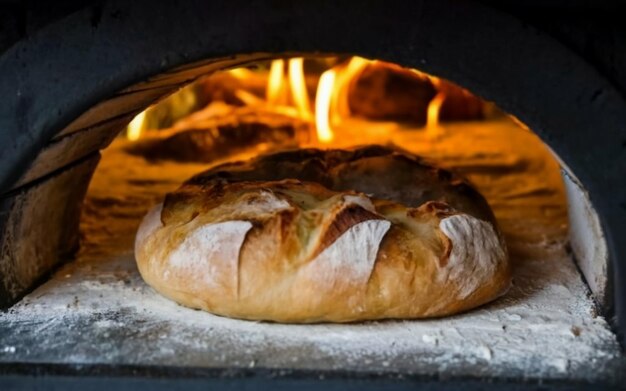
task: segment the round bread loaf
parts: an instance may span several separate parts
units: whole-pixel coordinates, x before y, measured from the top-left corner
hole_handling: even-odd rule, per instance
[[[228,164],[213,168],[189,180],[148,213],[137,232],[135,251],[139,270],[146,282],[159,292],[183,305],[230,317],[293,323],[342,322],[389,318],[416,318],[449,315],[481,305],[501,295],[508,289],[511,279],[506,248],[487,203],[471,186],[446,171],[432,167],[407,154],[380,147],[369,147],[348,151],[300,150],[259,157],[248,162]]]

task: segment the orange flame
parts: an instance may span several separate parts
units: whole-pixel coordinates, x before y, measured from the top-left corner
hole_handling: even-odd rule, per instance
[[[243,68],[236,68],[228,70],[227,72],[234,77],[241,80],[251,77],[252,72],[249,69],[241,67]]]
[[[136,116],[135,116],[133,120],[127,125],[127,138],[132,141],[138,140],[141,136],[142,131],[143,131],[146,114],[146,111],[143,111]]]
[[[241,89],[237,89],[236,91],[235,89],[234,95],[242,101],[245,105],[250,106],[259,106],[264,103],[265,103],[262,98],[260,98],[253,94],[245,90]]]
[[[338,73],[336,85],[334,90],[330,117],[333,119],[333,123],[339,121],[343,118],[350,116],[349,96],[350,84],[365,68],[365,67],[372,62],[361,57],[355,56],[350,59],[350,60],[347,66],[342,71]]]
[[[333,140],[334,136],[329,122],[330,114],[329,113],[336,75],[335,71],[331,69],[322,74],[319,80],[316,96],[315,105],[315,116],[318,141],[324,143],[328,143]]]
[[[337,140],[338,136],[336,132],[340,130],[346,120],[352,115],[350,107],[350,92],[355,82],[369,65],[376,64],[377,61],[356,56],[323,72],[319,80],[315,98],[315,102],[311,102],[308,94],[304,69],[304,59],[300,57],[285,59],[276,59],[271,62],[268,73],[261,75],[247,68],[237,68],[226,71],[233,77],[243,82],[233,93],[247,106],[279,113],[309,122],[316,121],[317,142],[326,144]],[[446,92],[442,80],[414,69],[408,69],[418,77],[430,80],[437,93],[428,105],[426,126],[427,130],[437,133],[440,126],[439,121],[441,108],[446,98]],[[142,136],[148,122],[153,123],[145,111],[136,116],[128,125],[126,135],[129,140],[137,140]],[[259,97],[252,92],[254,87],[260,87],[257,82],[266,76],[267,80],[265,86],[265,99]],[[248,90],[247,86],[254,86]]]
[[[284,75],[284,61],[279,59],[280,60],[273,60],[271,64],[269,75],[268,84],[266,94],[266,98],[269,104],[276,103],[279,101],[281,95],[281,91],[283,87]]]
[[[439,125],[439,116],[441,107],[444,101],[446,96],[443,92],[438,92],[435,96],[428,104],[427,113],[427,121],[426,125],[427,129],[436,129]]]
[[[290,86],[293,99],[301,117],[306,120],[310,120],[312,116],[311,113],[309,99],[307,91],[303,68],[303,58],[294,58],[289,60],[288,66],[289,68],[289,74]]]
[[[363,58],[354,56],[346,66],[334,68],[323,73],[320,78],[317,90],[315,106],[315,115],[318,140],[323,143],[328,143],[334,139],[334,134],[332,128],[333,125],[337,125],[343,119],[350,116],[349,99],[350,84],[364,69],[371,62]]]

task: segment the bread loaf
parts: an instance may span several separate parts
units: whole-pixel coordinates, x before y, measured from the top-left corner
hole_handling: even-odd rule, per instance
[[[506,248],[487,204],[471,186],[447,172],[433,168],[408,155],[379,148],[351,151],[302,151],[277,154],[246,162],[217,167],[193,178],[148,213],[137,232],[135,252],[139,269],[145,281],[160,293],[183,305],[234,318],[300,323],[321,322],[343,322],[389,318],[418,318],[448,315],[481,305],[503,294],[510,285],[510,271]]]

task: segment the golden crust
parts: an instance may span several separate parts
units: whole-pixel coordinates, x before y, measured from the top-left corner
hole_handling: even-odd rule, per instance
[[[136,243],[136,255],[139,269],[146,282],[161,293],[183,305],[235,318],[302,323],[331,321],[342,322],[390,318],[418,318],[448,315],[479,306],[503,294],[509,288],[511,276],[505,246],[486,203],[471,201],[479,193],[457,194],[447,197],[462,204],[462,208],[478,210],[475,216],[458,211],[439,199],[410,207],[390,199],[380,200],[355,191],[335,191],[317,183],[294,180],[274,180],[276,155],[254,161],[263,169],[253,171],[254,164],[249,164],[229,176],[226,168],[213,169],[189,181],[177,191],[168,195],[164,204],[147,216],[139,230]],[[316,164],[336,171],[345,169],[342,164],[356,165],[367,153],[359,149],[343,161],[330,153],[314,152]],[[437,175],[433,187],[453,193],[455,185],[445,184],[453,177]],[[429,176],[432,168],[415,160],[412,176]],[[418,193],[424,190],[405,181],[404,186]],[[342,187],[335,176],[331,187]],[[393,154],[374,157],[393,160]],[[293,169],[282,166],[283,174]],[[290,155],[283,160],[289,167]],[[264,174],[270,177],[268,181],[261,180]],[[364,171],[363,167],[352,167],[357,171]],[[312,161],[304,159],[304,167]]]

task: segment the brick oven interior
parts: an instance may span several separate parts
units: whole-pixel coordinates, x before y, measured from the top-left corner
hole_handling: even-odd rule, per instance
[[[287,16],[308,26],[347,10],[332,4],[299,7],[252,5],[240,17],[253,24],[224,39],[220,22],[205,38],[197,38],[206,18],[228,20],[238,5],[213,8],[199,2],[180,8],[159,1],[151,12],[143,2],[131,5],[114,2],[92,5],[70,1],[49,19],[18,3],[0,3],[12,17],[30,13],[43,19],[23,43],[20,34],[31,26],[17,23],[0,58],[0,70],[16,77],[2,80],[0,91],[18,90],[17,97],[0,109],[0,125],[12,131],[2,133],[0,224],[0,306],[0,374],[16,384],[39,385],[34,373],[45,373],[61,385],[100,379],[128,386],[129,375],[149,382],[155,379],[271,384],[276,380],[314,386],[328,378],[335,385],[349,380],[365,385],[406,385],[402,380],[443,385],[536,386],[544,382],[554,388],[593,383],[617,387],[626,367],[622,351],[623,287],[618,283],[625,254],[620,239],[626,192],[619,175],[626,167],[623,99],[620,74],[601,62],[601,44],[583,61],[575,47],[584,40],[572,33],[593,29],[578,18],[583,8],[556,6],[543,10],[553,17],[558,9],[563,19],[549,30],[534,8],[512,3],[507,7],[478,3],[417,2],[409,7],[420,23],[401,15],[404,8],[369,2],[357,16],[367,22],[336,42],[330,32],[311,34],[272,21]],[[214,164],[292,148],[346,148],[365,143],[399,147],[467,177],[490,203],[504,234],[513,264],[514,282],[511,291],[493,303],[459,315],[437,319],[334,324],[294,325],[229,319],[182,307],[159,295],[142,280],[135,263],[133,244],[137,226],[148,209],[188,178]],[[333,71],[335,89],[347,80],[335,108],[327,108],[332,138],[325,141],[320,124],[321,78]],[[51,54],[51,41],[66,36],[68,53],[86,53],[84,63]],[[305,109],[298,101],[291,77],[297,63],[304,68]],[[247,41],[248,29],[293,31],[292,36]],[[188,29],[169,31],[159,29],[163,12],[171,12],[171,20],[190,21]],[[391,34],[375,44],[362,38],[381,37],[391,19],[405,31]],[[106,41],[126,37],[107,60]],[[200,131],[214,132],[209,144],[188,135]],[[494,30],[502,33],[501,39],[519,39],[506,45],[493,38]],[[140,25],[157,34],[149,38],[136,30]],[[262,10],[268,17],[257,23],[251,15]],[[280,69],[280,84],[272,86],[272,73]],[[469,43],[458,42],[469,30],[474,34]],[[329,32],[343,24],[330,18]],[[223,40],[211,50],[205,47],[219,37]],[[50,63],[35,64],[45,52]],[[359,64],[359,71],[349,75],[350,64]],[[612,43],[626,49],[623,36]],[[118,70],[123,56],[134,58]],[[88,39],[79,35],[84,28],[92,32]],[[407,50],[406,40],[420,42]],[[268,134],[252,141],[249,134]],[[610,6],[593,11],[602,16]],[[385,18],[370,17],[385,10]],[[224,142],[227,131],[237,134]]]

